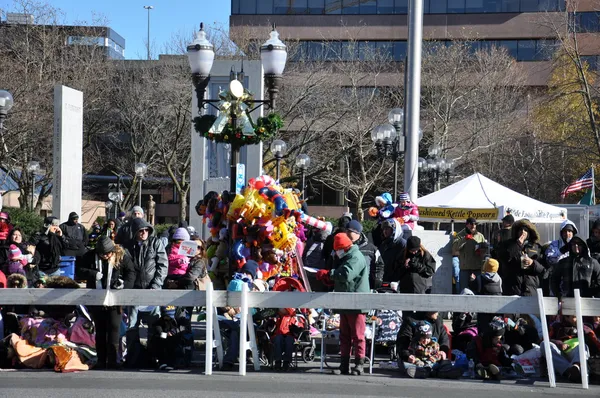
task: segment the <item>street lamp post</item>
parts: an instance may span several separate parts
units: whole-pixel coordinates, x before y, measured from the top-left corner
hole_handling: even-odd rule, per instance
[[[144,177],[147,171],[147,165],[143,163],[136,163],[135,167],[135,171],[136,175],[140,180],[139,187],[139,193],[138,206],[142,207],[142,186]]]
[[[306,171],[310,166],[310,161],[311,161],[309,156],[305,154],[301,154],[296,157],[296,166],[300,169],[301,173],[301,199],[305,200],[305,191],[306,187],[305,182]]]
[[[285,44],[279,39],[279,35],[274,25],[270,37],[260,48],[261,60],[264,72],[264,79],[269,98],[268,100],[259,100],[245,101],[257,106],[249,111],[251,112],[264,104],[271,110],[275,109],[275,104],[280,88],[283,73],[287,59],[287,52]],[[188,58],[192,73],[192,81],[195,88],[198,106],[201,113],[207,103],[218,110],[220,109],[214,104],[219,103],[222,99],[204,99],[210,79],[210,73],[214,60],[214,48],[207,38],[202,23],[196,38],[187,48]],[[230,192],[236,192],[236,181],[235,177],[239,155],[240,146],[231,144],[230,168],[231,172],[230,179]],[[238,74],[230,84],[230,90],[233,94],[239,91],[240,81],[243,85],[243,78]],[[237,127],[237,117],[233,106],[230,111],[231,124],[235,130]],[[232,88],[232,84],[238,87]]]
[[[389,112],[388,117],[389,124],[385,124],[375,127],[370,134],[377,150],[379,157],[384,158],[391,158],[394,163],[394,177],[393,198],[397,201],[398,191],[398,165],[400,158],[406,151],[406,138],[403,133],[404,127],[404,110],[401,108],[394,108]],[[419,128],[418,133],[418,142],[422,139],[422,132]]]
[[[32,213],[34,211],[34,207],[35,185],[35,177],[40,168],[40,166],[39,162],[35,161],[31,161],[28,163],[27,170],[31,177],[31,209]]]
[[[434,145],[428,149],[428,159],[420,158],[418,160],[418,168],[422,171],[428,174],[433,192],[438,191],[441,187],[441,176],[445,175],[448,180],[455,164],[453,160],[447,160],[442,157],[442,150],[438,145]]]
[[[144,9],[148,10],[147,11],[147,59],[150,60],[151,58],[150,36],[150,12],[154,7],[150,5],[151,6],[144,6]]]
[[[282,159],[285,155],[287,150],[287,144],[282,140],[276,139],[271,144],[270,149],[276,160],[276,180],[280,180],[280,164]]]

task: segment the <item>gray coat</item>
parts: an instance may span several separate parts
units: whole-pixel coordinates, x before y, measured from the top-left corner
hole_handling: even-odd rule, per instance
[[[158,237],[153,236],[153,227],[143,219],[136,219],[131,222],[131,230],[134,231],[134,238],[126,247],[133,260],[135,272],[135,276],[134,289],[161,289],[168,272],[168,261],[165,247]],[[150,231],[148,239],[142,242],[138,242],[135,238],[137,231],[147,227]]]

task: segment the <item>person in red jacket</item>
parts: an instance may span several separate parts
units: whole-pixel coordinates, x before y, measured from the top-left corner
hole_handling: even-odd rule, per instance
[[[274,370],[278,371],[282,370],[285,372],[289,371],[290,365],[292,358],[294,347],[294,343],[295,339],[303,327],[302,322],[297,318],[295,309],[289,308],[283,308],[279,310],[276,320],[275,330],[273,335],[272,342],[274,346],[274,355],[275,359]],[[282,364],[282,358],[283,360],[283,367]]]

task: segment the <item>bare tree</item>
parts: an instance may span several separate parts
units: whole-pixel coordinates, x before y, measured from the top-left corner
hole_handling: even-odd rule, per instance
[[[0,153],[0,168],[14,180],[20,192],[20,204],[24,209],[29,204],[32,177],[27,171],[27,164],[32,160],[39,161],[47,174],[38,177],[36,186],[39,190],[37,208],[41,206],[42,200],[51,193],[53,138],[53,89],[56,84],[63,84],[86,92],[85,102],[88,108],[94,109],[107,91],[107,77],[110,73],[104,47],[90,41],[69,43],[68,37],[96,37],[98,32],[92,27],[69,28],[62,25],[62,12],[46,3],[33,0],[15,0],[14,11],[34,16],[35,24],[25,24],[3,25],[0,40],[0,80],[15,98],[15,105],[5,123],[5,130],[2,135],[3,143]],[[94,135],[103,131],[102,123],[97,123],[97,119],[88,117],[96,112],[84,113],[84,142]]]

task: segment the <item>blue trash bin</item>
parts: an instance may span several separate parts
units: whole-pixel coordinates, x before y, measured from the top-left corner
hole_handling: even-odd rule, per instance
[[[63,276],[70,277],[68,278],[74,279],[75,275],[75,265],[76,257],[72,256],[61,256],[60,259],[59,267],[60,275]]]

